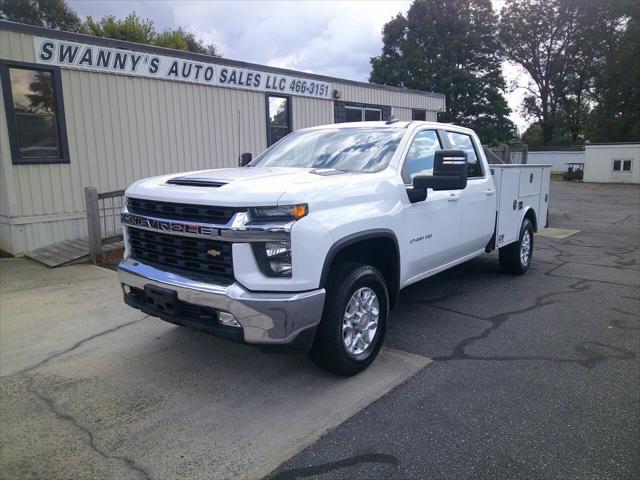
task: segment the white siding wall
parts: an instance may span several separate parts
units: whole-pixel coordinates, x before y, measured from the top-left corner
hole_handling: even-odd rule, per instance
[[[411,121],[412,119],[412,108],[392,107],[392,115],[393,115],[397,118],[402,121]]]
[[[567,163],[584,163],[585,159],[585,151],[538,151],[536,152],[528,151],[528,164],[552,164],[551,171],[557,173],[562,173],[567,171],[568,167]]]
[[[265,93],[85,71],[62,69],[61,74],[70,158],[70,164],[12,165],[4,105],[0,105],[0,248],[16,254],[48,244],[85,235],[84,206],[84,186],[95,186],[100,192],[122,189],[137,179],[166,173],[237,165],[238,155],[243,152],[259,153],[266,148],[266,110]],[[435,111],[444,107],[444,99],[439,96],[426,96],[410,92],[394,91],[334,82],[332,87],[343,92],[342,101],[391,106],[399,118],[411,120],[411,108],[423,108],[434,121]],[[334,122],[334,101],[293,96],[291,103],[292,128],[297,129]],[[33,35],[0,29],[0,59],[35,63]]]
[[[68,239],[75,239],[87,236],[86,216],[83,211],[77,219],[53,220],[50,218],[45,218],[40,221],[35,221],[29,218],[24,218],[30,223],[6,224],[0,223],[0,248],[14,254],[19,254],[33,250],[40,247]]]
[[[589,182],[614,183],[629,183],[640,184],[640,144],[629,144],[625,145],[619,144],[612,144],[610,145],[587,145],[585,148],[585,158],[584,181]],[[619,160],[632,160],[632,172],[612,172],[612,163],[614,159]]]
[[[320,125],[333,123],[334,117],[333,102],[319,99],[292,96],[291,102],[292,129],[295,130]]]
[[[396,107],[392,107],[392,114],[396,116],[399,120],[404,121],[411,121],[413,118],[413,109],[411,108]],[[426,110],[426,121],[430,121],[434,122],[437,121],[437,112],[435,111]]]
[[[444,109],[445,101],[443,96],[429,96],[409,91],[405,92],[384,89],[366,88],[357,85],[334,82],[332,85],[333,88],[342,92],[342,101],[360,103],[379,105],[388,105],[410,109],[424,109],[436,112]]]
[[[91,185],[102,191],[121,189],[137,179],[166,173],[236,165],[239,154],[243,151],[259,152],[266,147],[266,130],[263,126],[265,115],[264,97],[259,93],[104,74],[62,70],[62,80],[71,163],[64,165],[37,165],[13,166],[13,177],[19,200],[13,215],[39,215],[82,211],[84,207],[83,187]]]
[[[11,169],[10,156],[10,148],[7,130],[3,96],[2,94],[2,88],[0,85],[0,222],[5,217],[9,217],[12,202],[15,209],[16,198],[12,186],[8,180]]]

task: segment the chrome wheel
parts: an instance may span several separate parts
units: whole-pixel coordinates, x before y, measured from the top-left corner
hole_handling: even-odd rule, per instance
[[[378,324],[380,311],[378,298],[373,290],[368,287],[363,287],[354,292],[349,301],[343,316],[342,327],[342,335],[344,345],[348,354],[352,356],[358,356],[367,350],[372,343],[378,329]]]
[[[524,266],[528,265],[531,249],[531,235],[528,229],[525,229],[523,236],[521,240],[520,253],[520,260],[522,265]]]

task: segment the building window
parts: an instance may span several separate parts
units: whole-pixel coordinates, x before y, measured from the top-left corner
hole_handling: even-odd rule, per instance
[[[357,106],[353,106],[347,105],[345,108],[345,122],[377,121],[382,121],[382,110],[378,108],[365,107]]]
[[[267,95],[267,146],[271,146],[291,132],[290,99],[290,97],[285,96]]]
[[[69,162],[62,96],[60,74],[59,70],[42,69],[20,64],[0,64],[7,120],[13,164],[49,163],[65,163]]]
[[[632,159],[614,159],[612,163],[612,172],[619,172],[628,173],[632,171]]]
[[[417,121],[426,121],[426,110],[416,109],[415,108],[412,112],[412,120]]]

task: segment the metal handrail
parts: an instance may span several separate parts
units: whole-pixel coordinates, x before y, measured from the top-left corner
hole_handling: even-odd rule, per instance
[[[90,259],[93,263],[97,263],[98,259],[102,256],[102,246],[106,244],[113,243],[122,240],[122,234],[120,222],[120,211],[124,203],[124,190],[118,190],[99,193],[95,187],[85,187],[85,196]]]

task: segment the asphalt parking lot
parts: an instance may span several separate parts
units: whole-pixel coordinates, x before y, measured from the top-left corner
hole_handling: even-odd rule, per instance
[[[393,314],[385,351],[368,372],[353,379],[336,379],[316,369],[302,356],[268,355],[146,317],[122,304],[113,272],[88,265],[48,271],[25,259],[0,259],[0,375],[0,478],[208,478],[255,478],[288,479],[396,478],[400,479],[557,478],[623,479],[640,478],[640,235],[640,189],[636,186],[592,185],[552,181],[550,226],[580,231],[566,238],[536,237],[533,268],[522,278],[501,275],[495,254],[482,257],[403,290],[399,307]]]
[[[399,308],[393,313],[387,346],[433,358],[433,364],[281,466],[271,478],[280,480],[297,478],[340,479],[367,478],[432,479],[640,479],[640,377],[638,355],[640,348],[640,189],[636,186],[583,184],[552,180],[550,226],[581,231],[565,239],[537,237],[532,268],[522,278],[501,275],[495,254],[485,256],[403,290]]]

